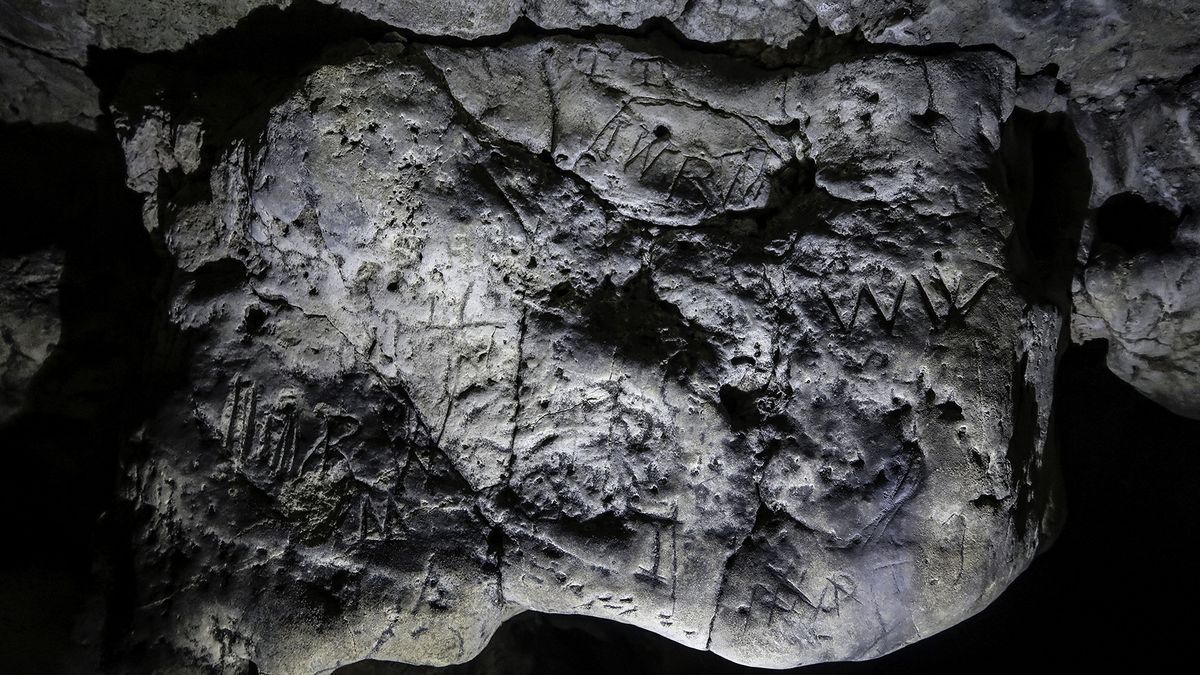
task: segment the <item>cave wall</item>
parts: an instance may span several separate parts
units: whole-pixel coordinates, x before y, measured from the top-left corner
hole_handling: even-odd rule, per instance
[[[572,657],[535,645],[542,639],[638,645],[647,673],[682,668],[784,667],[902,655],[1022,588],[1021,572],[1058,537],[1065,515],[1060,453],[1089,505],[1086,447],[1138,456],[1195,447],[1200,387],[1197,185],[1196,8],[1170,2],[454,3],[5,2],[0,7],[3,183],[12,211],[0,255],[0,437],[13,462],[5,510],[27,555],[9,562],[12,605],[32,617],[14,662],[87,670],[304,672],[458,664],[475,673],[566,667]],[[1153,436],[1088,435],[1100,410],[1125,411]],[[1095,550],[1066,523],[1061,561]],[[1094,377],[1109,397],[1139,402],[1117,407],[1074,379]],[[625,630],[592,619],[629,624],[672,642]],[[1102,355],[1117,384],[1093,366]]]

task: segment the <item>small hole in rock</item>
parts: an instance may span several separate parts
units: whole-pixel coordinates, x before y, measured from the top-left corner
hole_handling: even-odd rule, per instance
[[[247,333],[258,333],[264,324],[267,317],[266,312],[261,308],[256,306],[248,307],[245,313],[243,326]]]
[[[1165,207],[1148,201],[1138,194],[1127,192],[1112,196],[1098,209],[1095,217],[1096,229],[1096,245],[1112,244],[1130,253],[1170,248],[1181,218]]]

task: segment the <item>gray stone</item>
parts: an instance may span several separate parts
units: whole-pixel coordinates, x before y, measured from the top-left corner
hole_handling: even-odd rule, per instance
[[[181,49],[200,38],[232,27],[254,10],[261,7],[286,6],[291,0],[202,0],[198,2],[190,0],[84,0],[86,7],[86,20],[96,33],[96,45],[106,49],[124,48],[145,52]]]
[[[472,659],[502,622],[524,610],[594,616],[631,624],[744,664],[771,668],[877,657],[957,623],[988,605],[1053,540],[1063,512],[1051,424],[1056,362],[1069,341],[1107,340],[1111,370],[1171,411],[1200,419],[1200,86],[1196,77],[1200,10],[1172,0],[969,0],[341,1],[243,0],[0,0],[0,121],[113,129],[124,153],[127,186],[142,199],[142,224],[172,266],[147,373],[176,357],[183,365],[122,456],[120,498],[129,510],[135,599],[113,651],[132,670],[315,673],[367,658],[438,666]],[[15,417],[58,337],[58,256],[41,253],[0,259],[0,422]],[[208,68],[240,34],[313,17],[353,17],[368,37],[325,50]],[[1034,191],[1053,190],[1054,208],[1038,211]],[[1062,149],[1034,148],[1055,128]]]
[[[1192,208],[1200,199],[1200,81],[1190,75],[1178,82],[1144,86],[1103,106],[1080,107],[1073,112],[1089,151],[1094,182],[1091,201],[1097,210],[1083,243],[1081,266],[1075,284],[1074,340],[1105,339],[1109,343],[1108,362],[1111,370],[1142,393],[1180,415],[1200,419],[1200,219]]]
[[[49,57],[83,66],[86,62],[88,46],[95,44],[94,30],[85,18],[85,0],[0,0],[0,42],[24,47]]]
[[[750,0],[627,0],[596,2],[545,0],[480,3],[466,0],[391,0],[385,1],[333,0],[329,3],[422,35],[468,38],[502,35],[522,16],[547,29],[583,29],[605,25],[631,29],[655,18],[672,22],[687,38],[703,42],[754,40],[780,48],[802,37],[814,22],[839,34],[859,31],[874,43],[916,46],[951,43],[959,46],[994,45],[1015,56],[1021,69],[1030,74],[1054,63],[1080,97],[1107,98],[1129,89],[1145,78],[1175,79],[1192,70],[1200,36],[1200,9],[1174,0],[1096,0],[1088,3],[1057,0],[1023,0],[999,3],[988,0],[804,0],[797,2]],[[103,46],[149,51],[180,48],[198,38],[232,26],[256,8],[291,4],[284,0],[88,0],[86,16]],[[68,35],[88,33],[63,27],[52,31],[60,42]],[[79,22],[76,11],[53,14],[54,20]]]
[[[1085,269],[1077,288],[1074,333],[1076,340],[1103,339],[1108,341],[1108,365],[1113,372],[1144,394],[1177,414],[1200,420],[1200,258],[1195,249],[1166,253],[1146,253],[1127,258],[1099,259]]]
[[[191,384],[171,397],[142,435],[152,452],[130,468],[127,491],[147,522],[138,550],[147,585],[142,629],[170,656],[229,666],[243,658],[270,672],[314,672],[364,658],[444,665],[473,657],[502,619],[526,608],[623,620],[745,664],[773,667],[878,656],[952,624],[985,606],[1053,536],[1057,506],[1047,427],[1063,314],[1025,300],[1003,270],[1010,229],[1002,184],[984,178],[1016,94],[1013,62],[985,51],[926,57],[889,53],[838,61],[819,71],[730,66],[657,40],[560,38],[520,41],[494,48],[395,46],[314,72],[270,111],[260,138],[201,149],[213,164],[187,170],[212,198],[175,203],[162,184],[137,178],[180,163],[174,142],[190,122],[132,110],[126,149],[133,187],[148,193],[172,220],[156,224],[181,269],[171,319],[198,339]],[[190,551],[187,565],[163,566],[178,549]]]
[[[20,413],[28,399],[33,381],[59,341],[61,326],[58,304],[58,285],[62,270],[62,255],[56,251],[47,250],[16,257],[0,257],[0,425]]]
[[[5,101],[0,109],[0,122],[28,122],[40,124],[66,123],[90,130],[95,129],[95,120],[100,114],[97,88],[79,67],[53,59],[19,46],[10,46],[0,43],[0,96]]]
[[[1175,79],[1193,70],[1200,39],[1200,8],[1193,3],[1168,0],[1091,0],[1084,2],[1057,0],[851,0],[844,2],[826,2],[822,23],[840,31],[859,24],[872,41],[913,46],[946,43],[961,45],[994,45],[1013,55],[1024,73],[1034,73],[1053,63],[1060,77],[1071,85],[1072,96],[1099,99],[1114,96],[1146,79]]]
[[[41,124],[68,123],[86,129],[95,129],[95,117],[100,114],[97,88],[83,72],[89,46],[94,44],[94,32],[83,16],[83,0],[0,0],[0,100],[0,122],[29,122]]]

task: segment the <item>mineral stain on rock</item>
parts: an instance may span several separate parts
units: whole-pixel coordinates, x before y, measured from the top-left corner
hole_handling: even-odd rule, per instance
[[[745,665],[774,668],[881,656],[957,623],[986,607],[1057,536],[1063,507],[1055,445],[1055,369],[1070,340],[1108,339],[1112,371],[1173,411],[1200,419],[1197,245],[1196,31],[1153,25],[1197,26],[1200,16],[1167,2],[1040,3],[838,2],[338,2],[177,4],[168,22],[161,3],[72,2],[5,9],[0,58],[13,99],[5,125],[75,125],[121,149],[124,182],[142,208],[134,228],[160,264],[144,274],[152,300],[137,412],[114,428],[120,575],[85,660],[105,670],[324,672],[365,659],[442,667],[474,658],[504,621],[526,610],[614,619]],[[53,403],[37,379],[55,376],[56,336],[88,311],[55,307],[56,283],[79,264],[37,241],[0,255],[0,426]]]

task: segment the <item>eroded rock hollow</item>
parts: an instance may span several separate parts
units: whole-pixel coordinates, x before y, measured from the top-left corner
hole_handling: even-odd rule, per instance
[[[1200,325],[1197,51],[1200,11],[1171,2],[610,2],[273,4],[70,1],[2,5],[6,125],[75,125],[111,144],[131,198],[127,225],[148,239],[138,299],[153,308],[137,336],[138,404],[120,418],[116,485],[128,610],[98,612],[104,668],[319,673],[364,659],[442,666],[474,658],[503,621],[525,610],[594,616],[631,624],[742,664],[772,668],[881,656],[980,612],[1053,540],[1063,517],[1054,428],[1056,362],[1071,340],[1107,339],[1112,371],[1177,414],[1200,418]],[[73,269],[53,247],[28,245],[0,260],[2,424],[47,404],[38,373],[77,319],[55,313],[56,283]]]

